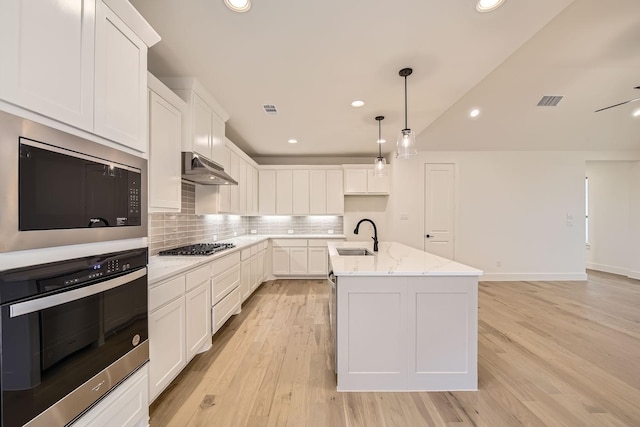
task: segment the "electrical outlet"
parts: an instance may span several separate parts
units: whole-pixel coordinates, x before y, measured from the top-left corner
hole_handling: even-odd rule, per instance
[[[237,237],[237,232],[234,231],[233,233],[234,237]]]
[[[213,241],[217,241],[217,235],[214,235],[213,237]]]
[[[289,235],[290,234],[294,234],[294,230],[291,230],[291,229],[287,231]]]
[[[257,234],[257,230],[253,229],[251,229],[250,232],[252,234]]]
[[[496,267],[500,268],[502,265],[502,263],[499,259],[496,263]]]
[[[334,234],[334,230],[328,230],[328,234]]]

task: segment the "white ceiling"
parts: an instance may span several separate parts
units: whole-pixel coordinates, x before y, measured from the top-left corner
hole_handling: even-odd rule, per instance
[[[632,109],[640,107],[640,102],[594,114],[595,109],[640,96],[632,87],[640,85],[640,0],[507,0],[497,12],[481,14],[475,11],[476,0],[326,0],[322,1],[254,0],[250,11],[241,15],[227,10],[222,0],[130,0],[163,38],[149,53],[149,69],[155,76],[195,76],[230,114],[226,135],[251,156],[353,156],[374,154],[377,150],[377,115],[387,116],[382,125],[385,154],[393,150],[398,131],[404,127],[404,81],[397,72],[407,66],[415,70],[408,80],[409,127],[416,131],[421,150],[508,150],[545,149],[558,150],[640,150],[640,118],[631,118]],[[558,107],[535,107],[542,95],[564,95]],[[279,116],[266,116],[260,105],[268,103],[278,106]],[[483,110],[479,118],[470,121],[467,111],[476,106]],[[367,105],[357,109],[349,106],[354,99],[363,99]],[[300,144],[287,144],[288,138],[298,138]]]

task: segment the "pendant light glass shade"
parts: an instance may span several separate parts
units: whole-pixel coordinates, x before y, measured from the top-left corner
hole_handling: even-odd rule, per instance
[[[378,177],[382,176],[386,176],[388,172],[386,161],[386,159],[382,156],[381,151],[381,146],[385,141],[381,136],[381,122],[384,118],[384,116],[378,116],[374,119],[378,121],[379,132],[378,133],[378,139],[377,141],[379,149],[379,153],[378,157],[374,160],[374,171],[373,175]]]
[[[396,150],[396,157],[405,159],[413,157],[417,155],[417,150],[415,144],[415,132],[410,129],[403,129],[400,133],[397,141]]]
[[[405,127],[401,131],[396,144],[396,158],[407,159],[417,155],[417,151],[415,139],[415,132],[408,127],[407,120],[407,76],[412,74],[412,68],[404,68],[399,71],[399,75],[404,78],[405,88]]]
[[[374,176],[387,176],[388,171],[387,173],[386,159],[380,156],[375,159],[374,164]]]

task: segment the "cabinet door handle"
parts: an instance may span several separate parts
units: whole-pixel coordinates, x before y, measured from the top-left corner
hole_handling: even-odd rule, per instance
[[[431,234],[426,234],[425,237],[428,238],[433,237],[435,236],[429,235]]]

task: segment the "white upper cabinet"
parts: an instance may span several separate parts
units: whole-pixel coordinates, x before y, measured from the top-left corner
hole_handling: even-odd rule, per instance
[[[319,212],[323,213],[327,211],[327,171],[323,170],[311,170],[309,173],[309,178],[310,208],[309,206],[310,211],[315,213]]]
[[[259,214],[297,215],[343,215],[344,211],[343,171],[335,166],[331,169],[325,169],[301,166],[297,167],[283,166],[276,166],[271,169],[260,169],[259,190]]]
[[[0,69],[0,98],[21,107],[85,130],[93,130],[93,99],[95,0],[71,0],[64,2],[25,0],[3,0],[0,9],[0,55],[2,62]]]
[[[197,153],[207,158],[212,159],[212,110],[197,93],[192,93],[191,116],[192,137],[191,142],[192,151]],[[190,143],[187,140],[187,145]]]
[[[390,184],[389,175],[381,177],[377,177],[373,175],[373,166],[365,165],[344,165],[344,195],[388,195],[390,191]]]
[[[291,170],[276,170],[276,214],[280,214],[291,215],[293,212],[293,195],[292,191],[293,185],[293,176]]]
[[[176,77],[174,78],[163,78],[162,81],[187,103],[189,107],[185,123],[183,142],[183,151],[192,151],[200,154],[224,167],[225,171],[230,172],[224,164],[225,146],[225,123],[228,119],[229,115],[204,87],[192,77]]]
[[[149,74],[148,78],[149,90],[149,204],[149,212],[179,212],[181,208],[181,164],[180,159],[182,131],[182,116],[186,108],[186,104],[158,80],[154,76]]]
[[[259,213],[265,215],[271,215],[276,213],[276,170],[259,170],[258,191]]]
[[[295,215],[305,215],[310,213],[310,184],[309,171],[305,170],[294,170],[292,173],[292,213]]]
[[[344,211],[343,171],[339,169],[330,169],[328,170],[310,170],[309,174],[310,214],[324,214],[343,215]]]
[[[245,215],[257,213],[257,170],[253,161],[232,142],[225,138],[225,145],[220,163],[228,174],[237,181],[239,185],[196,185],[196,214],[207,214],[224,213]]]
[[[326,214],[340,215],[344,215],[344,199],[343,176],[343,170],[326,170],[327,187],[326,202]]]
[[[0,99],[58,122],[86,131],[141,152],[147,149],[147,49],[161,39],[128,2],[121,0],[71,0],[59,1],[37,0],[3,0],[0,4],[0,56],[3,62],[0,68]]]
[[[146,124],[147,115],[146,104],[147,82],[147,47],[139,37],[108,7],[102,1],[96,1],[96,20],[95,43],[96,50],[95,65],[95,121],[94,125],[96,133],[109,139],[123,144],[144,153],[146,146]]]

